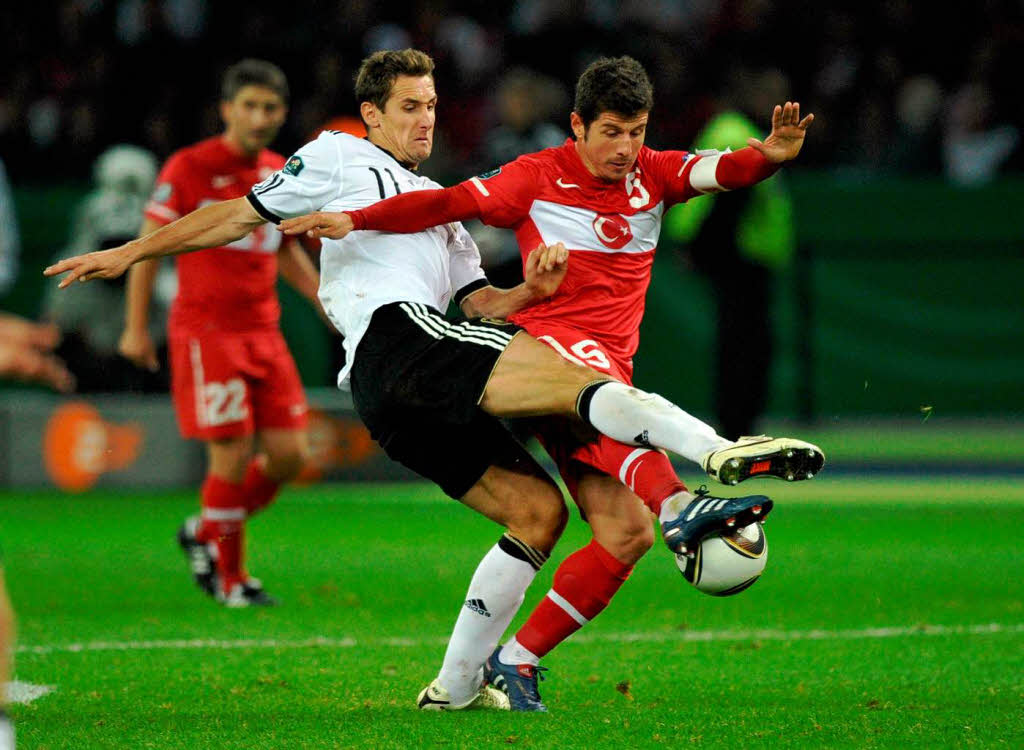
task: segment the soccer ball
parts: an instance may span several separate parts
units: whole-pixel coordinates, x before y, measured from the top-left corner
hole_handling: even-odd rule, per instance
[[[753,523],[743,528],[723,534],[709,537],[700,544],[693,558],[677,554],[676,562],[685,579],[702,592],[715,596],[728,596],[736,594],[750,587],[760,576],[766,565],[768,548],[765,534],[761,523]]]

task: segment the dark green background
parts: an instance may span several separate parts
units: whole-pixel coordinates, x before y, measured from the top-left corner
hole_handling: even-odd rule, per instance
[[[931,406],[936,415],[966,415],[1017,418],[1024,416],[1021,382],[1024,371],[1024,294],[1019,290],[1024,273],[1024,180],[1007,180],[976,190],[953,188],[936,179],[868,179],[856,172],[848,175],[791,173],[788,177],[795,203],[802,260],[779,278],[775,315],[777,350],[769,415],[823,420],[856,415],[912,416]],[[657,258],[636,366],[637,384],[659,392],[699,415],[710,416],[713,304],[706,282],[689,272],[678,257],[663,251]],[[24,314],[36,314],[44,281],[38,272],[66,241],[67,219],[85,186],[20,188],[16,196],[23,237],[22,275],[6,306]],[[288,290],[283,293],[285,330],[307,385],[331,384],[330,347],[336,346],[307,305]]]

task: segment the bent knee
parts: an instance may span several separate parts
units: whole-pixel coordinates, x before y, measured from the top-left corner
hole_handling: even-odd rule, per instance
[[[273,454],[268,454],[265,472],[269,477],[279,482],[287,482],[298,476],[307,462],[308,458],[308,451],[301,448],[294,449]]]
[[[651,548],[656,540],[652,525],[648,523],[641,525],[628,524],[611,529],[595,530],[594,537],[602,547],[621,562],[632,565],[639,561]]]
[[[510,516],[506,525],[512,534],[533,546],[549,552],[560,537],[568,521],[568,512],[560,493],[553,491],[550,496],[534,497],[528,502],[522,503]]]

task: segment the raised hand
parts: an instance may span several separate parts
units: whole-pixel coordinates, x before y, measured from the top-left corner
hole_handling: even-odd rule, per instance
[[[775,105],[772,116],[772,131],[763,142],[753,138],[748,138],[748,144],[762,153],[770,162],[781,163],[795,158],[801,149],[808,127],[814,119],[814,114],[809,114],[801,120],[799,102],[786,102],[784,106]]]
[[[340,239],[346,236],[353,228],[353,223],[350,216],[343,212],[317,212],[291,219],[285,220],[278,225],[278,229],[287,235],[296,235],[304,233],[311,238],[321,238]]]
[[[551,246],[540,245],[528,254],[524,269],[525,283],[535,298],[544,298],[552,296],[557,290],[568,270],[569,253],[562,242]]]
[[[94,279],[112,279],[121,276],[133,262],[125,246],[89,253],[64,259],[46,268],[43,272],[45,276],[55,276],[66,272],[68,274],[59,283],[59,288],[66,288],[75,281],[85,282]]]

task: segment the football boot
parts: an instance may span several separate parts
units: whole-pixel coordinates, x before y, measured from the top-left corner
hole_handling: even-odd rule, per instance
[[[708,475],[727,485],[734,485],[753,477],[774,477],[789,481],[812,479],[823,467],[825,459],[820,448],[804,441],[790,438],[776,438],[762,435],[742,437],[732,445],[709,452],[701,459],[701,466]]]

